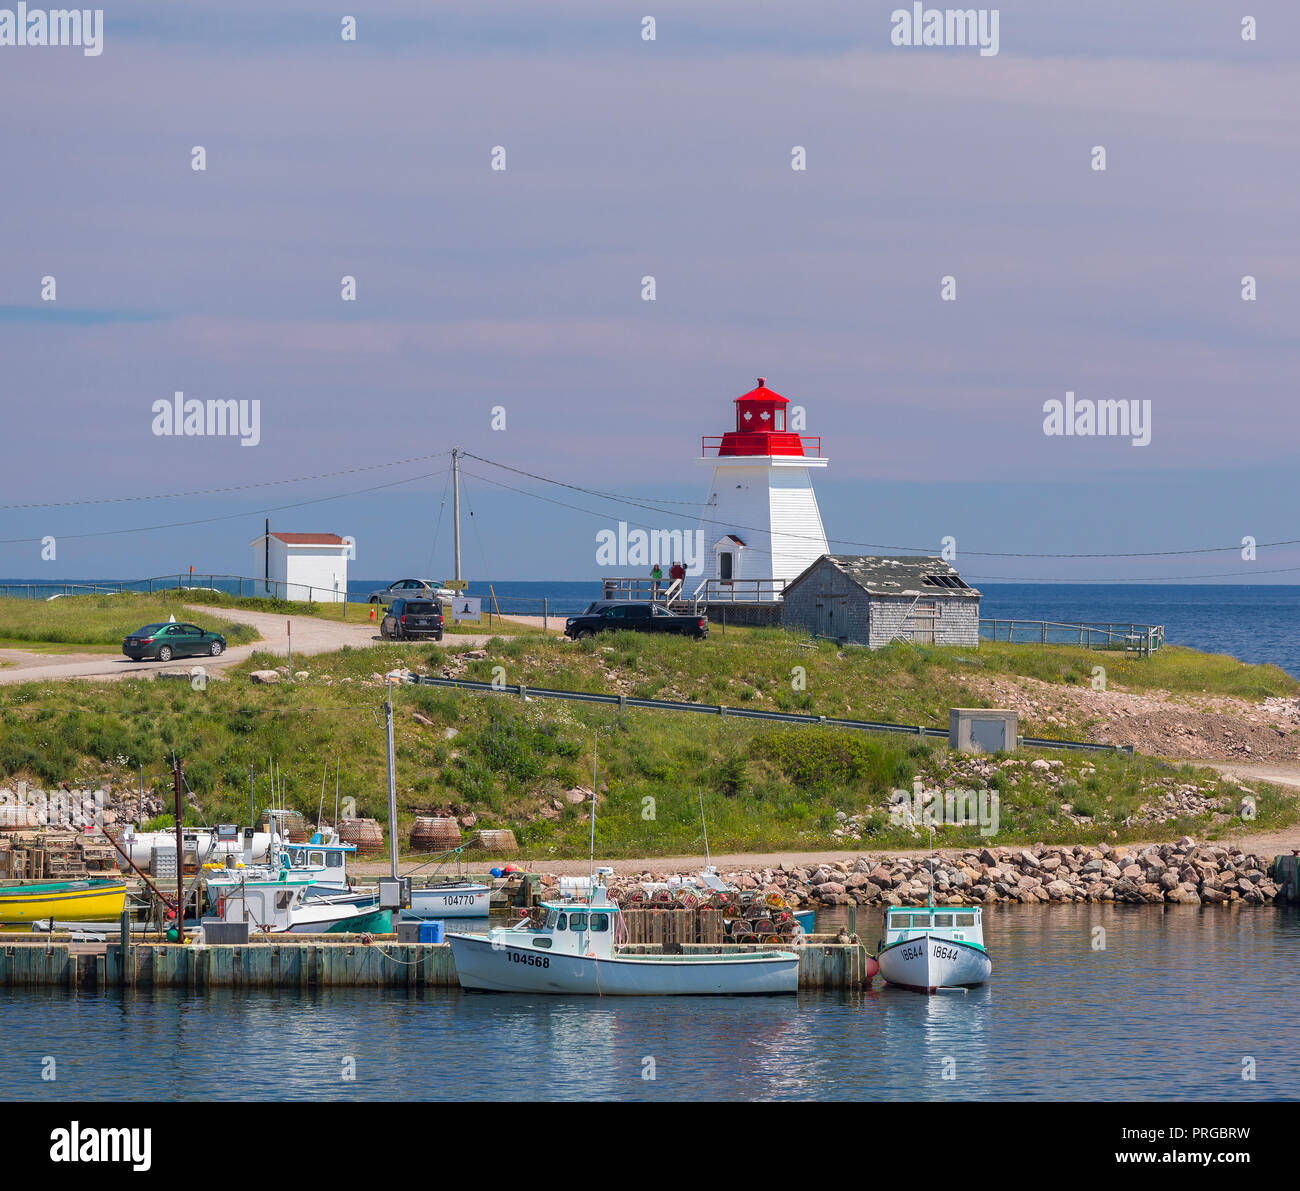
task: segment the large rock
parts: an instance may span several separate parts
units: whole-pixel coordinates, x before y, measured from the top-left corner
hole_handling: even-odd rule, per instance
[[[263,685],[273,685],[279,683],[281,676],[277,670],[259,670],[251,672],[249,676],[252,683]]]

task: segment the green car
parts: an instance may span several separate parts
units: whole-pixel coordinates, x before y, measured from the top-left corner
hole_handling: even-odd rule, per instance
[[[218,633],[207,631],[189,623],[157,623],[145,626],[124,638],[121,652],[133,660],[155,659],[166,662],[175,657],[192,655],[219,656],[226,647],[226,639]]]

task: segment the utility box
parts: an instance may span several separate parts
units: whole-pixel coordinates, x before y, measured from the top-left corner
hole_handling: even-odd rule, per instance
[[[400,920],[396,924],[397,943],[420,943],[420,929],[423,924],[420,920]]]
[[[383,909],[398,910],[409,908],[411,904],[411,881],[409,877],[387,878],[378,879],[379,901],[379,907]]]
[[[949,715],[949,747],[956,751],[969,753],[1011,751],[1017,749],[1018,717],[1016,711],[980,708],[951,708]]]
[[[249,941],[249,925],[247,921],[237,922],[227,922],[219,918],[206,917],[201,920],[204,943],[216,945],[227,944],[246,945]]]

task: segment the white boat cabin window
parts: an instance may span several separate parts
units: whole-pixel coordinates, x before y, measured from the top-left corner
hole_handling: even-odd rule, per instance
[[[326,867],[331,868],[343,867],[343,857],[341,853],[328,853],[325,858]]]
[[[559,913],[557,923],[555,927],[556,931],[563,931],[567,930],[567,915],[564,913]]]
[[[975,923],[975,916],[972,914],[957,914],[955,917],[955,925],[961,927],[972,927]]]
[[[291,890],[276,891],[276,908],[279,910],[288,909],[293,903],[295,891]]]
[[[933,922],[936,927],[952,927],[953,923],[953,914],[936,914],[933,918]]]
[[[309,854],[309,867],[323,867],[325,862],[324,852],[313,852]]]
[[[552,941],[549,937],[540,936],[532,940],[532,946],[539,948],[550,948],[552,945]]]
[[[608,930],[608,923],[609,915],[604,913],[592,913],[590,917],[592,932],[603,932]]]
[[[587,914],[575,912],[570,915],[570,922],[571,928],[575,931],[583,931],[587,930]]]
[[[554,930],[559,916],[558,911],[552,910],[548,912],[545,924],[545,930]]]

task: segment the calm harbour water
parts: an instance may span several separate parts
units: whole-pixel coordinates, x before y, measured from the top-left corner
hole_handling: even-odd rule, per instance
[[[319,993],[87,994],[0,992],[6,1046],[0,1054],[0,1099],[265,1099],[590,1100],[621,1099],[1268,1099],[1295,1098],[1300,1088],[1300,1061],[1289,1006],[1300,927],[1297,908],[1104,907],[994,907],[986,916],[986,940],[995,963],[992,983],[980,990],[927,997],[891,988],[863,994],[815,993],[786,998],[596,1000],[430,991],[419,995],[361,990]],[[880,915],[863,911],[857,917],[863,937],[874,943]],[[43,1056],[57,1059],[57,1081],[39,1079]],[[1093,927],[1106,929],[1106,950],[1092,949]],[[1245,1057],[1255,1060],[1257,1079],[1241,1079]],[[843,911],[821,916],[820,930],[843,921]],[[341,1079],[348,1056],[355,1060],[355,1081]],[[641,1076],[653,1060],[655,1080]]]

